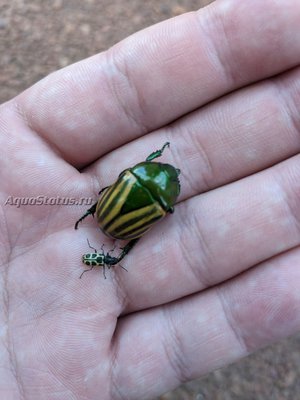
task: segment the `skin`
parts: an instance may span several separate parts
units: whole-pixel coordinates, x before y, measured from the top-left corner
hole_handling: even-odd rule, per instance
[[[1,240],[1,399],[150,399],[181,384],[241,358],[263,346],[298,332],[300,327],[300,160],[298,154],[300,150],[300,5],[298,0],[259,0],[247,1],[221,0],[198,12],[186,14],[139,32],[105,52],[52,74],[0,108]],[[107,280],[97,268],[80,278],[82,254],[89,252],[86,238],[99,250],[103,242],[109,250],[113,244],[99,232],[93,219],[89,216],[75,232],[74,225],[87,206],[20,206],[4,205],[8,196],[96,197],[100,188],[111,184],[122,170],[143,160],[167,141],[172,145],[160,159],[181,169],[181,192],[175,212],[148,232],[121,264],[129,271],[116,267],[107,272]]]

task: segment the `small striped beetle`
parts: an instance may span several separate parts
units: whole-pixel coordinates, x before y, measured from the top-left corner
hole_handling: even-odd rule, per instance
[[[103,267],[103,273],[104,277],[106,280],[105,269],[106,266],[109,269],[119,263],[133,246],[137,242],[131,243],[130,247],[125,246],[122,251],[118,257],[113,257],[108,253],[113,252],[114,248],[105,254],[103,249],[104,245],[102,245],[101,249],[101,253],[97,251],[94,247],[91,246],[89,241],[87,238],[88,246],[95,252],[82,255],[82,262],[86,265],[90,266],[91,268],[84,270],[81,274],[79,278],[81,279],[82,276],[85,272],[90,271],[96,266]],[[127,271],[127,269],[120,265],[120,267]]]

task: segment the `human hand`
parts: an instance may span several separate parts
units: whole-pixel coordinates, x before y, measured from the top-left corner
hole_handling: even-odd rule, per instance
[[[46,399],[141,399],[152,398],[188,380],[234,361],[271,342],[295,333],[300,328],[299,169],[300,27],[300,5],[296,0],[238,2],[223,0],[199,11],[164,22],[132,36],[109,50],[51,75],[0,108],[1,150],[1,228],[2,286],[1,387],[3,398]],[[161,160],[180,168],[181,194],[174,214],[158,224],[144,236],[122,263],[128,272],[116,267],[105,279],[97,269],[77,279],[82,271],[81,255],[87,251],[87,237],[94,246],[111,243],[97,230],[96,220],[86,219],[75,232],[74,224],[86,207],[40,205],[15,207],[5,204],[8,196],[95,197],[101,188],[114,182],[120,171],[140,161],[168,140],[172,144]]]

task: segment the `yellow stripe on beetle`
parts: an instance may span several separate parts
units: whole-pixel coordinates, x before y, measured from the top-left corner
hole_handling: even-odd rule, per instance
[[[129,193],[132,187],[136,182],[137,179],[129,172],[131,171],[126,171],[122,177],[122,179],[120,179],[106,191],[103,197],[104,198],[100,198],[97,204],[96,213],[97,219],[100,226],[103,227],[110,223],[118,214],[120,214],[122,208],[127,199]]]
[[[144,229],[145,227],[148,231],[152,225],[160,219],[164,217],[166,213],[158,203],[157,201],[153,204],[123,215],[118,216],[106,229],[107,233],[112,237],[121,238],[126,240],[128,235],[131,238],[139,237]]]

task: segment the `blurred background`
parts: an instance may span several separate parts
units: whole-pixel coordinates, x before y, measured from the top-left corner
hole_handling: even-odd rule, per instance
[[[212,2],[214,0],[153,0],[149,1],[131,0],[0,0],[0,103],[6,101],[51,72],[106,49],[132,33],[155,23],[186,12],[195,10]],[[300,400],[300,335],[260,351],[233,365],[214,372],[203,378],[189,383],[154,400],[287,400]]]

